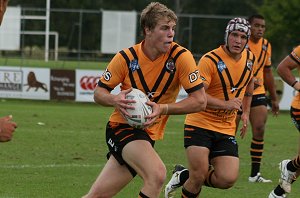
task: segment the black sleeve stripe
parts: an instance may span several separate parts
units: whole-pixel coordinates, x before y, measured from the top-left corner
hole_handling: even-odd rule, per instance
[[[209,55],[204,56],[212,60],[215,65],[216,68],[218,72],[217,72],[219,76],[223,91],[225,100],[227,101],[229,100],[229,96],[228,95],[226,83],[224,78],[221,72],[219,71],[218,66],[218,62],[213,58]],[[222,60],[216,53],[212,52],[211,54],[215,56],[219,61],[223,61]],[[229,78],[230,74],[227,73],[228,78],[230,81],[231,77],[230,76],[230,80]],[[234,85],[232,84],[234,83],[230,82],[231,85]]]
[[[184,49],[180,50],[174,57],[174,62],[176,62],[177,58],[183,53],[187,51]]]
[[[130,62],[129,58],[128,57],[124,51],[123,50],[119,52],[123,57],[125,60],[128,66],[129,66]]]
[[[263,68],[271,68],[271,65],[267,65]]]
[[[122,50],[121,52],[120,50],[120,54],[122,55],[126,62],[128,68],[130,80],[131,84],[133,88],[137,88],[133,75],[130,69],[130,60],[126,53]],[[130,47],[130,51],[132,51],[133,47],[132,50]]]
[[[107,89],[110,93],[113,89],[109,87],[105,84],[103,83],[99,80],[98,82],[98,86],[106,89]]]
[[[290,54],[289,56],[292,58],[290,59],[292,59],[297,63],[300,65],[300,62],[296,59]]]
[[[189,89],[184,90],[188,93],[188,94],[200,89],[204,87],[204,84],[202,83],[199,84]]]

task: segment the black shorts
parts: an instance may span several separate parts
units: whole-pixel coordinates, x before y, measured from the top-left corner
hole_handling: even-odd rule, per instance
[[[290,110],[290,115],[293,122],[299,133],[300,131],[300,109],[298,109],[291,107]]]
[[[210,151],[209,159],[220,156],[232,156],[239,157],[238,154],[238,145],[236,140],[234,136],[232,136],[209,130],[188,125],[185,125],[184,134],[184,144],[185,148],[186,148],[193,145],[194,146],[199,146],[208,148]]]
[[[252,96],[251,107],[259,106],[262,105],[267,106],[268,102],[267,104],[267,98],[265,94],[257,94],[259,95],[254,95]]]
[[[153,147],[155,142],[150,137],[147,132],[141,129],[134,128],[127,124],[118,123],[114,123],[108,122],[106,128],[106,141],[109,151],[107,155],[107,159],[109,159],[110,155],[113,155],[120,165],[125,165],[129,170],[133,176],[133,178],[137,174],[135,170],[126,163],[122,156],[122,151],[125,145],[130,142],[136,140],[145,140],[151,143]]]

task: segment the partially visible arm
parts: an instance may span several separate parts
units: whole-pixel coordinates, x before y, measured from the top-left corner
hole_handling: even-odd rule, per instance
[[[246,89],[242,103],[242,110],[243,112],[241,116],[242,123],[243,121],[242,128],[240,130],[240,134],[241,138],[244,138],[245,134],[246,134],[249,123],[249,117],[251,106],[252,97],[254,86],[254,79],[253,77],[247,86]]]
[[[204,88],[202,88],[200,89],[195,91],[189,94],[188,97],[176,103],[174,103],[168,104],[168,114],[177,115],[181,114],[185,114],[199,112],[206,109],[207,100]]]
[[[215,109],[220,109],[233,110],[238,109],[236,110],[241,110],[242,100],[238,98],[234,98],[227,101],[219,99],[214,97],[209,94],[206,93],[207,99],[207,107]],[[208,87],[205,83],[205,88],[207,89]]]
[[[0,0],[0,26],[1,26],[4,14],[6,10],[8,2],[8,0]]]
[[[292,70],[293,70],[300,66],[297,62],[294,61],[291,57],[287,56],[282,60],[278,66],[277,71],[279,75],[285,82],[291,86],[293,86],[294,89],[299,90],[300,90],[300,84],[299,82],[295,83],[296,81],[296,77],[293,75]]]
[[[199,71],[196,65],[194,57],[190,51],[187,51],[178,58],[176,62],[177,66],[177,70],[180,84],[186,89],[196,89],[192,92],[188,92],[188,97],[178,102],[168,104],[168,106],[164,105],[167,109],[167,114],[177,115],[181,114],[185,114],[199,112],[206,108],[207,101],[204,88],[203,87],[202,81],[199,75]],[[195,79],[191,80],[191,75],[192,73]],[[165,112],[163,110],[163,115]]]
[[[148,121],[144,124],[146,128],[147,127],[152,125],[157,117],[161,115],[177,115],[193,113],[199,112],[203,110],[205,110],[207,102],[207,101],[204,88],[195,91],[189,94],[188,97],[180,101],[175,103],[163,104],[158,104],[154,102],[148,101],[147,104],[151,106],[153,111],[149,116],[144,117],[148,119]]]
[[[12,121],[12,116],[10,115],[8,116],[7,116],[0,118],[0,142],[6,142],[11,140],[12,138],[13,133],[17,127],[17,125],[16,123]]]
[[[97,86],[94,92],[94,101],[98,104],[104,106],[112,106],[116,108],[118,110],[124,115],[131,116],[127,113],[126,109],[132,109],[133,107],[127,104],[129,103],[133,103],[135,102],[134,100],[130,100],[125,98],[126,94],[130,92],[131,90],[131,88],[126,90],[121,91],[118,95],[114,95],[112,94],[106,89],[102,87]]]
[[[279,107],[277,98],[275,82],[274,83],[274,78],[273,76],[271,67],[266,67],[268,68],[264,68],[264,85],[265,85],[267,89],[270,94],[272,105],[272,111],[273,115],[277,115],[279,111]]]

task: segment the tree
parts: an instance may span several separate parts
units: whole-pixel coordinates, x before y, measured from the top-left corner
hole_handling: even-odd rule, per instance
[[[178,26],[176,33],[176,41],[182,45],[189,48],[195,54],[199,56],[223,43],[224,33],[226,25],[231,16],[247,17],[255,13],[262,14],[266,19],[266,23],[267,27],[266,36],[273,46],[273,56],[274,62],[277,62],[290,51],[292,47],[300,43],[300,37],[298,36],[300,32],[300,0],[291,0],[287,1],[277,0],[210,0],[206,1],[192,0],[160,0],[160,2],[166,5],[175,11],[179,17]],[[96,1],[92,0],[78,1],[80,0],[61,0],[57,1],[51,0],[51,9],[50,30],[59,32],[59,45],[70,50],[81,48],[83,51],[88,50],[92,51],[99,49],[101,33],[101,10],[118,10],[129,11],[134,10],[140,13],[145,6],[149,4],[152,0],[127,0],[124,4],[124,0],[111,0],[107,1],[101,0]],[[35,1],[29,0],[10,0],[8,5],[13,6],[19,5],[23,8],[27,8],[22,14],[27,15],[43,15],[46,4],[46,0]],[[45,24],[41,22],[31,21],[22,24],[23,30],[40,30],[44,28]],[[34,45],[43,46],[44,42],[42,37],[27,37],[24,42],[24,46],[29,46]],[[142,37],[138,36],[137,41],[141,41]],[[38,12],[28,8],[37,8]],[[82,38],[82,42],[79,45],[80,38]]]
[[[273,52],[273,57],[276,63],[279,61],[291,51],[293,47],[300,44],[300,11],[299,13],[300,7],[300,0],[291,0],[287,1],[277,0],[264,0],[262,6],[258,8],[259,12],[265,17],[266,21],[267,29],[266,36],[270,41],[272,45]]]

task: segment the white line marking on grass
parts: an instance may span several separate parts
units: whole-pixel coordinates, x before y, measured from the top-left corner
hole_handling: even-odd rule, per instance
[[[86,168],[93,167],[98,167],[100,168],[104,166],[104,164],[39,164],[41,165],[35,164],[14,164],[10,165],[0,164],[0,168],[9,169],[22,169],[29,168],[34,169],[51,168],[58,168],[75,167],[82,167]],[[245,166],[249,166],[249,163],[241,162],[240,161],[240,165],[244,167]],[[165,163],[166,166],[170,166],[174,167],[175,165],[175,163]],[[276,163],[271,163],[272,165],[274,164],[274,166],[278,164]]]
[[[103,165],[99,164],[49,164],[39,165],[27,164],[21,165],[17,164],[19,165],[0,165],[0,168],[15,169],[33,168],[57,168],[74,167],[100,167]]]

